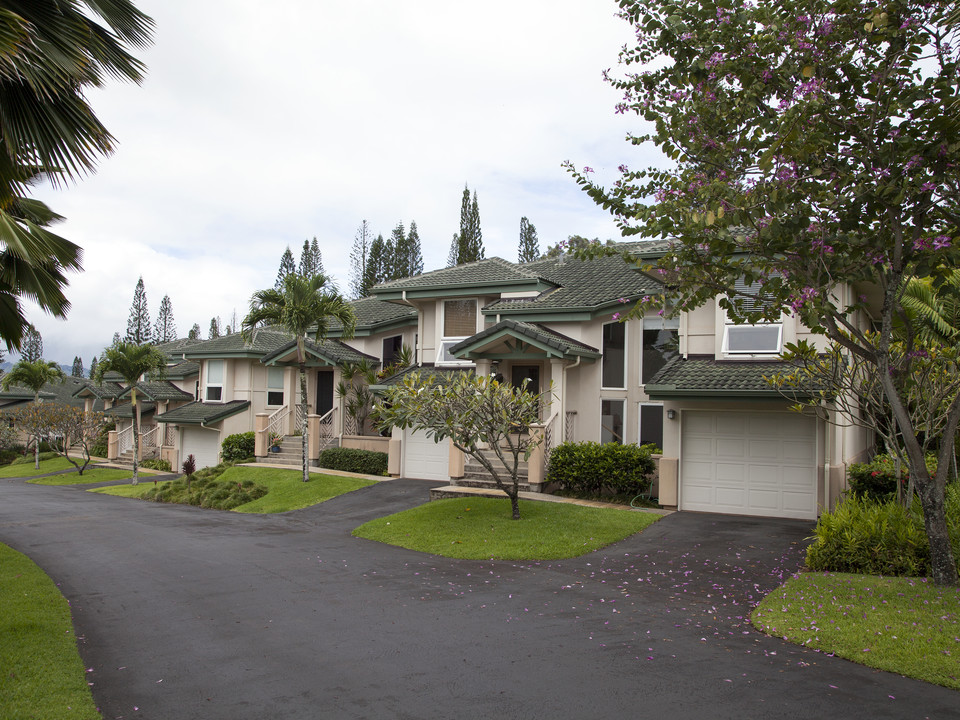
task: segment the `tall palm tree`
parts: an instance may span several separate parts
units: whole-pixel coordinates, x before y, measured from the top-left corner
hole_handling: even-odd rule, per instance
[[[329,279],[321,274],[307,277],[291,274],[285,277],[280,288],[257,291],[251,298],[250,311],[243,321],[243,333],[248,336],[256,327],[267,325],[279,326],[293,334],[296,339],[300,389],[303,482],[309,481],[307,442],[307,391],[305,342],[310,336],[317,342],[323,342],[326,338],[332,321],[339,322],[342,327],[342,338],[351,338],[356,322],[353,308],[333,286]]]
[[[130,390],[133,421],[133,473],[132,484],[138,484],[139,452],[139,420],[140,410],[137,400],[136,383],[145,375],[149,373],[162,377],[166,369],[167,359],[165,354],[151,345],[139,345],[122,341],[105,349],[103,355],[98,364],[93,380],[98,384],[102,383],[105,373],[114,372],[122,376],[127,386]]]
[[[26,322],[18,299],[23,295],[32,299],[44,310],[63,318],[69,306],[62,289],[67,285],[63,272],[80,269],[80,248],[45,229],[58,218],[47,206],[26,196],[28,187],[42,177],[57,185],[94,171],[97,161],[113,151],[113,138],[93,112],[84,94],[85,88],[102,86],[108,76],[140,83],[145,67],[128,52],[127,47],[142,48],[149,43],[153,20],[136,9],[131,0],[20,0],[0,0],[0,336],[10,348],[18,348]]]
[[[57,363],[40,359],[35,361],[19,361],[2,379],[3,390],[8,390],[11,385],[24,386],[34,391],[34,403],[40,403],[39,393],[46,383],[56,384],[64,381],[65,375]],[[38,433],[35,439],[35,468],[39,470],[39,455],[40,437]]]

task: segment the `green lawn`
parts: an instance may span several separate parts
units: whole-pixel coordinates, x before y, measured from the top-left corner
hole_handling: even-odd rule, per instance
[[[560,559],[583,555],[630,536],[660,519],[661,515],[628,510],[594,508],[562,503],[531,501],[521,502],[521,520],[511,520],[511,507],[508,499],[476,497],[433,501],[412,509],[366,523],[353,531],[354,536],[428,553],[454,558],[473,559],[534,560]]]
[[[59,720],[101,720],[93,701],[74,636],[69,606],[52,581],[28,558],[0,543],[0,632],[0,718],[55,718]]]
[[[32,477],[38,475],[65,470],[73,467],[67,459],[62,457],[57,457],[52,459],[41,461],[39,469],[34,469],[34,463],[32,459],[27,463],[7,465],[0,468],[0,478],[27,477]]]
[[[805,573],[790,580],[763,600],[752,613],[753,624],[765,632],[875,668],[892,672],[960,690],[960,588],[937,588],[926,579],[869,576],[838,573]]]
[[[268,495],[234,509],[235,512],[254,513],[278,513],[308,507],[340,495],[374,484],[374,481],[354,478],[311,473],[309,483],[303,483],[301,471],[281,469],[234,466],[227,469],[218,479],[231,482],[250,480],[268,487]],[[147,490],[153,487],[153,482],[142,482],[137,486],[126,485],[94,489],[92,492],[128,497],[140,498]]]
[[[45,485],[66,485],[87,484],[132,478],[132,469],[97,467],[90,465],[81,476],[75,472],[28,480],[27,483]],[[141,475],[141,482],[148,476]]]

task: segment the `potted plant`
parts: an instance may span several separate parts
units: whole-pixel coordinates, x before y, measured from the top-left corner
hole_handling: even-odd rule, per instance
[[[276,453],[280,451],[280,446],[283,441],[283,436],[274,433],[271,437],[271,444],[270,451]]]

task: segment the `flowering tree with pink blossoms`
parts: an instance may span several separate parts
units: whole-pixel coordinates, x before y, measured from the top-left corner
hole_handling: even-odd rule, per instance
[[[916,335],[901,300],[910,277],[939,277],[960,265],[957,247],[960,130],[957,16],[952,4],[923,0],[811,0],[777,3],[729,1],[690,3],[679,0],[619,0],[620,14],[635,30],[636,44],[621,50],[622,75],[605,74],[607,81],[624,94],[616,112],[638,116],[647,131],[627,137],[634,146],[653,145],[666,156],[660,167],[635,170],[622,165],[612,186],[604,188],[588,169],[567,168],[590,197],[615,215],[624,235],[672,238],[672,248],[656,268],[675,286],[675,307],[692,310],[715,296],[735,321],[755,322],[791,313],[830,340],[843,354],[873,368],[898,430],[924,512],[935,581],[941,585],[958,582],[944,515],[944,489],[960,415],[960,398],[952,396],[940,413],[939,471],[931,477],[923,461],[923,428],[915,425],[901,379],[911,373],[909,354]],[[763,303],[746,301],[742,282],[761,295]],[[862,319],[869,312],[876,334],[862,332]]]

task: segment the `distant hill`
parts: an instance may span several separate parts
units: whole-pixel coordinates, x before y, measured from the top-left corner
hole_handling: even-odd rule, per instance
[[[0,369],[5,373],[9,371],[13,366],[14,363],[11,363],[8,359],[0,364]],[[60,366],[65,375],[70,376],[73,368],[72,363],[66,364],[61,363]],[[86,368],[84,378],[87,374]]]

